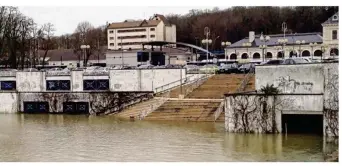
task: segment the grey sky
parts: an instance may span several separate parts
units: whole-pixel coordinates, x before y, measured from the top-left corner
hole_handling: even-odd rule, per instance
[[[117,22],[122,21],[126,19],[146,19],[156,13],[165,15],[173,13],[174,14],[186,14],[189,10],[194,9],[211,9],[214,8],[209,6],[207,7],[202,6],[198,7],[191,7],[187,6],[181,7],[170,7],[166,6],[156,7],[132,7],[134,6],[126,7],[120,7],[116,6],[108,7],[102,7],[98,6],[90,7],[87,6],[83,7],[77,7],[73,6],[61,7],[56,6],[56,7],[51,6],[47,7],[33,7],[19,7],[20,11],[25,15],[33,18],[35,22],[39,25],[50,22],[55,25],[56,30],[55,35],[60,35],[73,32],[79,22],[87,20],[95,26],[104,25],[106,21],[111,22]],[[229,8],[220,6],[220,9]]]

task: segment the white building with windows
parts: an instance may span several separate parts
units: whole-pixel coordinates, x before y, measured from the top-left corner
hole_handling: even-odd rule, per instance
[[[135,21],[133,20],[126,20],[123,22],[112,23],[108,25],[107,31],[108,35],[108,50],[127,50],[142,49],[142,43],[152,41],[165,41],[176,42],[176,26],[169,23],[163,15],[156,14],[148,20]]]
[[[326,21],[322,23],[323,29],[323,33],[317,32],[309,33],[305,33],[285,34],[265,35],[256,35],[253,31],[249,32],[249,36],[241,40],[236,42],[225,48],[225,59],[230,60],[236,60],[240,62],[258,62],[265,61],[271,59],[279,59],[288,58],[293,56],[306,57],[316,59],[320,59],[337,58],[339,53],[338,52],[338,13],[336,13]]]

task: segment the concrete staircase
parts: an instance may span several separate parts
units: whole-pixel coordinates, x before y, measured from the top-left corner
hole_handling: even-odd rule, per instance
[[[203,84],[193,91],[193,92],[186,96],[186,98],[190,98],[209,99],[221,99],[223,98],[225,93],[231,93],[236,91],[236,90],[240,85],[245,76],[246,75],[240,74],[221,74],[219,75],[215,75],[210,78]]]
[[[135,104],[127,108],[126,108],[121,112],[117,114],[115,114],[117,117],[125,119],[130,119],[128,118],[134,117],[134,119],[144,118],[144,116],[145,116],[152,112],[165,102],[165,99],[159,98],[152,98],[152,99]]]
[[[196,121],[214,121],[214,117],[213,115],[219,105],[220,105],[221,101],[219,100],[197,100],[191,99],[189,100],[186,99],[182,100],[170,100],[166,102],[156,110],[152,112],[152,113],[145,117],[145,120],[167,120],[171,121],[175,120]]]

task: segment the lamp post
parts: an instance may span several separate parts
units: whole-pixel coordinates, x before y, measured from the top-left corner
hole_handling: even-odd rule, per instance
[[[87,48],[88,49],[91,47],[88,45],[81,45],[81,47],[79,48],[83,49],[84,53],[83,58],[83,67],[87,66],[86,65],[85,63],[87,62],[85,61],[86,55]]]
[[[301,51],[302,51],[301,47],[302,43],[303,45],[307,42],[305,40],[299,41],[301,40],[297,40],[296,43],[297,44],[299,45],[299,51],[298,49],[299,53],[299,57],[301,57]]]
[[[206,44],[207,54],[207,59],[206,57],[207,61],[207,65],[208,63],[209,59],[209,55],[208,51],[209,53],[208,46],[208,45],[212,43],[212,42],[213,41],[208,39],[210,34],[210,30],[209,27],[205,27],[204,30],[204,34],[206,37],[207,38],[201,41],[203,42],[201,43]]]
[[[221,45],[225,51],[225,47],[227,47],[231,45],[231,42],[227,41],[226,42],[222,42]],[[225,54],[225,58],[227,61],[227,57]],[[226,55],[226,50],[225,53]]]
[[[314,54],[313,49],[316,45],[317,47],[317,43],[310,43],[309,45],[311,48],[311,60],[313,60],[313,59]]]
[[[260,39],[260,41],[264,42],[264,45],[262,45],[258,46],[262,49],[263,63],[265,59],[265,49],[266,51],[266,56],[267,54],[267,43],[270,39],[270,36],[264,36],[262,32],[261,34]]]
[[[212,40],[210,39],[203,39],[202,42],[202,44],[206,44],[206,49],[208,51],[208,53],[207,51],[207,59],[206,57],[207,61],[207,65],[209,61],[209,52],[208,54],[209,51],[208,50],[208,45],[212,43]]]
[[[328,47],[328,45],[324,44],[325,45],[321,45],[321,49],[322,53],[321,60],[323,60],[324,53],[325,53]]]
[[[282,47],[283,60],[285,57],[285,53],[284,48],[285,46],[288,41],[288,39],[284,38],[285,39],[278,39],[278,42]],[[284,36],[285,38],[285,33],[284,32]]]

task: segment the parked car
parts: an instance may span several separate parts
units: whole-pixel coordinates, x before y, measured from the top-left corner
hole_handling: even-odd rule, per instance
[[[310,61],[309,59],[300,57],[301,58],[289,58],[284,60],[282,64],[302,64],[311,63],[311,59]]]
[[[218,66],[213,64],[206,64],[208,65],[204,65],[202,68],[201,66],[199,70],[200,72],[209,73],[214,73],[218,71]]]
[[[266,62],[261,63],[260,65],[278,65],[283,63],[283,60],[275,59],[277,60],[270,60]]]
[[[240,74],[241,73],[247,73],[251,70],[255,68],[255,64],[251,63],[245,63],[247,64],[242,64],[238,69]]]
[[[239,69],[238,71],[238,66],[235,62],[234,64],[225,64],[221,65],[218,69],[218,73],[228,73],[226,74],[234,73],[238,73]]]
[[[167,67],[165,66],[155,66],[152,68],[157,69],[165,69]]]

